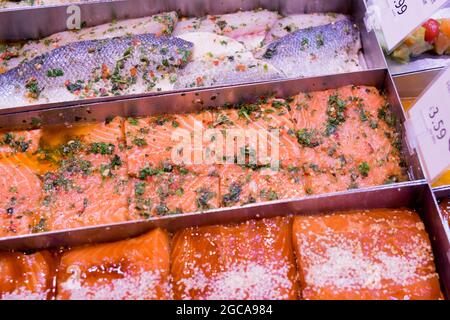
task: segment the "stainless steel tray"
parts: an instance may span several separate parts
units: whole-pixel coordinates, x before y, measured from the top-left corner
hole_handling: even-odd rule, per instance
[[[219,107],[227,103],[234,104],[247,101],[256,101],[259,97],[273,94],[285,97],[294,95],[302,91],[324,90],[349,85],[369,85],[377,87],[385,92],[390,105],[399,120],[399,132],[404,131],[402,126],[405,116],[391,78],[386,70],[376,70],[340,75],[328,76],[305,79],[278,81],[259,84],[240,85],[228,88],[214,89],[208,89],[192,92],[117,101],[113,102],[35,111],[6,114],[0,116],[0,129],[23,128],[29,127],[38,120],[44,125],[67,124],[95,121],[102,121],[112,116],[145,116],[162,113],[190,112],[206,108]],[[187,220],[196,224],[204,220],[216,222],[213,217],[220,216],[234,215],[229,209],[222,209],[214,212],[201,213],[168,217],[115,225],[81,229],[64,232],[56,232],[10,238],[0,239],[0,249],[26,249],[79,244],[94,241],[111,241],[111,236],[125,238],[135,234],[135,230],[142,231],[158,225],[169,227]],[[420,180],[424,178],[417,156],[409,152],[404,141],[404,148],[403,152],[410,180]],[[238,208],[231,211],[247,216],[248,208]],[[380,187],[375,190],[395,190],[395,185],[391,187]],[[281,201],[280,204],[289,205],[290,201]],[[345,196],[354,192],[341,193]],[[261,205],[255,205],[254,208],[258,209]],[[313,201],[308,198],[304,201]]]
[[[422,94],[422,93],[437,75],[438,76],[442,69],[433,69],[424,71],[411,73],[403,75],[393,77],[396,88],[400,98],[416,98]]]
[[[446,187],[442,187],[436,188],[433,190],[435,194],[438,199],[441,199],[445,197],[450,197],[450,186],[444,186]]]
[[[127,0],[107,1],[103,0],[80,4],[82,21],[86,22],[86,26],[92,26],[112,21],[114,19],[123,19],[147,16],[161,12],[176,10],[183,16],[202,16],[208,14],[221,14],[241,10],[248,10],[263,8],[270,10],[276,10],[283,14],[319,12],[334,12],[350,14],[360,29],[365,63],[368,70],[386,69],[386,62],[374,32],[368,32],[363,21],[366,8],[363,0],[317,0],[313,1],[303,0],[249,0],[243,1],[239,0],[223,1],[204,0],[188,1],[172,0],[168,1],[160,0],[151,1],[145,0]],[[68,5],[60,5],[58,6],[47,6],[22,9],[0,10],[0,40],[36,39],[44,37],[54,33],[66,30],[67,10]],[[0,114],[21,111],[66,107],[88,103],[94,103],[133,99],[135,98],[164,95],[179,92],[193,91],[197,89],[187,89],[180,91],[170,91],[113,97],[97,98],[86,100],[75,100],[66,102],[38,104],[30,106],[5,108],[0,110]]]
[[[367,33],[362,21],[365,10],[363,0],[309,1],[305,0],[283,1],[242,1],[238,0],[218,2],[204,0],[190,1],[161,1],[135,0],[113,1],[100,1],[82,5],[83,19],[92,25],[109,21],[115,15],[119,18],[130,18],[178,8],[183,15],[202,15],[207,13],[216,14],[235,11],[239,9],[248,10],[259,7],[281,11],[283,13],[333,11],[353,14],[361,25],[364,48],[368,65],[372,70],[338,75],[238,85],[227,87],[164,93],[155,95],[147,94],[99,100],[79,101],[64,104],[44,105],[22,108],[14,108],[0,111],[0,129],[18,129],[29,128],[38,123],[45,125],[102,121],[111,116],[143,116],[161,113],[188,112],[211,107],[219,107],[226,103],[236,103],[252,100],[265,95],[291,96],[301,91],[323,90],[348,85],[373,85],[385,91],[391,107],[400,121],[399,131],[404,133],[403,123],[405,118],[393,81],[386,68],[384,57],[373,33]],[[135,236],[156,227],[163,227],[173,231],[189,226],[236,222],[248,219],[284,215],[312,214],[342,210],[407,207],[416,209],[421,215],[431,239],[444,294],[450,297],[450,243],[447,232],[439,214],[436,201],[424,178],[418,156],[411,152],[404,141],[403,153],[411,182],[294,199],[255,204],[243,207],[220,209],[202,213],[193,213],[99,226],[0,239],[0,250],[32,250],[119,240]],[[65,6],[0,11],[0,39],[38,37],[65,29]],[[16,25],[11,21],[28,21]],[[54,21],[51,26],[47,25],[49,20]]]

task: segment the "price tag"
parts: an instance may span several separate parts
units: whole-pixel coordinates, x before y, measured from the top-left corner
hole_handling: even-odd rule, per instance
[[[415,136],[410,138],[415,139],[419,155],[423,162],[428,180],[433,182],[445,172],[450,169],[450,67],[447,67],[432,83],[419,98],[409,112],[409,121],[413,130],[409,133]]]
[[[378,7],[379,17],[381,26],[389,53],[413,31],[430,17],[443,5],[448,1],[446,0],[372,0],[372,4]]]

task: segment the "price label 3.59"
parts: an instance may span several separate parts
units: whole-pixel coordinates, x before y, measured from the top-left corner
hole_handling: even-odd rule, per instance
[[[387,46],[387,50],[391,51],[415,29],[428,19],[437,10],[447,2],[447,0],[371,0],[371,5],[378,7],[379,10],[381,26]]]
[[[450,66],[438,76],[419,99],[409,112],[410,122],[412,126],[414,137],[409,137],[416,140],[419,153],[424,165],[427,176],[432,182],[439,178],[446,170],[450,169]]]

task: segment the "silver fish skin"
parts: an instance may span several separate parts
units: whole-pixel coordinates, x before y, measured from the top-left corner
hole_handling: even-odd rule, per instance
[[[49,102],[57,102],[101,96],[124,95],[122,94],[149,92],[154,91],[160,82],[168,81],[177,71],[188,63],[192,54],[193,44],[187,41],[172,37],[162,36],[158,37],[152,34],[145,34],[136,36],[75,42],[50,51],[0,75],[0,107],[7,107]]]
[[[174,88],[178,89],[204,87],[231,85],[253,82],[276,80],[285,78],[283,74],[272,66],[271,64],[247,55],[240,57],[237,55],[228,57],[217,66],[215,66],[212,61],[202,60],[191,61],[184,69],[179,72]]]
[[[357,27],[348,19],[344,19],[335,23],[299,30],[285,36],[267,45],[257,54],[261,59],[271,64],[276,68],[284,73],[286,77],[306,77],[357,71],[362,69],[358,55],[361,49],[360,33]]]

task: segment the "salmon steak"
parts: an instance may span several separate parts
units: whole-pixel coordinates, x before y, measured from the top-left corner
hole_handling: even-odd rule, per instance
[[[174,299],[195,299],[199,300],[212,299],[224,300],[231,299],[297,299],[297,287],[295,266],[291,238],[291,218],[275,218],[261,221],[252,220],[239,224],[234,225],[199,227],[186,229],[178,232],[174,236],[171,256],[172,260],[171,272],[173,281]]]
[[[57,286],[58,290],[57,299],[84,300],[128,300],[167,299],[171,298],[169,281],[170,255],[169,238],[167,232],[160,229],[156,229],[148,233],[133,239],[72,249],[62,255],[57,280]]]
[[[436,273],[430,241],[418,214],[408,209],[389,210],[385,209],[307,216],[299,216],[294,219],[293,238],[300,277],[301,297],[308,300],[365,300],[416,299],[421,300],[442,298],[438,274]]]
[[[47,251],[42,251],[34,254],[12,253],[4,252],[0,253],[0,299],[5,300],[41,300],[52,299],[55,293],[54,282],[56,275],[56,270],[57,264],[55,256]]]

